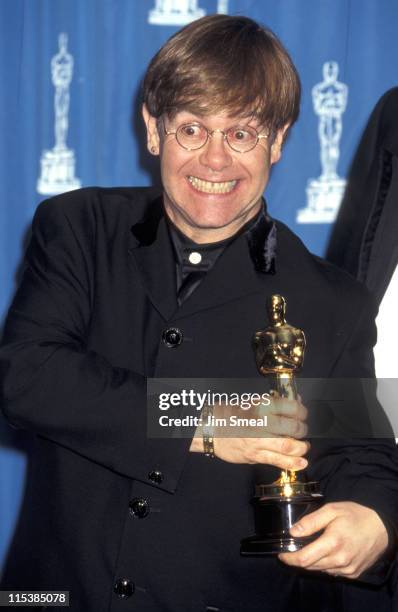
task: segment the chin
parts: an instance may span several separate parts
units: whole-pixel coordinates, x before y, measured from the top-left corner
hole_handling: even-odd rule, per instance
[[[206,211],[200,210],[196,212],[192,210],[192,214],[189,210],[185,212],[186,218],[191,226],[205,228],[221,228],[227,226],[237,220],[240,215],[231,213],[231,211]]]

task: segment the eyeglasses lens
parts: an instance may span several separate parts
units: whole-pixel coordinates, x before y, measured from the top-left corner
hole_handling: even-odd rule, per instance
[[[188,150],[193,150],[201,148],[206,142],[209,136],[211,137],[214,132],[209,131],[203,126],[199,124],[184,124],[179,126],[176,132],[176,137],[179,144],[184,148]],[[257,131],[249,126],[241,127],[237,126],[229,129],[225,132],[225,136],[230,147],[234,150],[240,152],[245,152],[249,151],[255,147],[258,141],[258,135]]]

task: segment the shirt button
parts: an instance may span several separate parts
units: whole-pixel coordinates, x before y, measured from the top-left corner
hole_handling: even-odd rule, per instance
[[[115,583],[113,588],[114,592],[118,597],[122,599],[126,599],[130,597],[134,593],[135,589],[135,585],[130,579],[126,578],[119,578]]]
[[[173,348],[181,344],[183,339],[183,335],[181,331],[177,328],[167,328],[163,333],[162,339],[165,345],[169,348]]]
[[[130,514],[135,517],[140,518],[144,518],[148,515],[150,511],[150,507],[147,500],[143,498],[134,498],[129,504]]]
[[[148,475],[149,480],[150,480],[155,483],[158,484],[162,483],[163,479],[163,473],[158,470],[152,470]]]
[[[202,255],[198,252],[191,252],[188,259],[190,263],[195,265],[200,263],[202,259]]]

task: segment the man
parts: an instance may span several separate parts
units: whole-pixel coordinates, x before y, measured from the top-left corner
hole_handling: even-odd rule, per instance
[[[330,261],[346,270],[365,284],[380,307],[377,324],[378,330],[378,341],[375,353],[376,361],[376,371],[379,378],[397,378],[396,361],[394,357],[396,341],[395,335],[390,332],[396,321],[392,316],[395,311],[397,288],[398,243],[396,238],[398,229],[398,125],[397,117],[398,103],[398,88],[395,87],[384,94],[375,106],[362,137],[353,161],[348,181],[348,187],[330,241],[327,256]]]
[[[278,293],[286,297],[292,322],[306,332],[308,346],[303,374],[310,377],[372,376],[373,309],[364,290],[343,274],[310,255],[289,229],[267,216],[262,198],[272,164],[279,160],[284,137],[298,115],[300,84],[289,56],[274,35],[247,18],[215,15],[196,21],[173,36],[152,60],[145,79],[143,112],[150,152],[160,158],[163,193],[150,189],[86,189],[58,197],[39,206],[33,225],[33,237],[26,256],[26,273],[8,315],[1,357],[5,414],[13,424],[37,434],[23,510],[6,568],[3,588],[70,590],[72,610],[204,611],[300,610],[302,594],[309,593],[320,610],[344,610],[340,577],[359,578],[365,583],[382,584],[391,573],[392,540],[398,485],[390,476],[398,471],[390,440],[313,441],[309,456],[309,475],[320,480],[328,503],[296,525],[295,534],[308,535],[324,529],[322,535],[304,549],[275,558],[240,558],[239,540],[254,530],[249,502],[255,481],[271,482],[279,468],[299,470],[306,466],[305,409],[300,402],[273,402],[271,412],[278,417],[274,437],[247,438],[198,435],[191,439],[154,440],[146,436],[146,381],[148,377],[250,378],[258,376],[251,343],[254,332],[264,326],[266,297]]]

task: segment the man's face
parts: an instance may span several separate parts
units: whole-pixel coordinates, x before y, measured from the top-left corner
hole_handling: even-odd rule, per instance
[[[270,166],[280,158],[281,144],[284,131],[279,132],[271,146],[267,138],[261,138],[255,148],[243,154],[232,150],[220,132],[214,133],[202,148],[195,150],[186,150],[179,145],[174,135],[165,134],[162,124],[157,127],[156,120],[150,116],[144,106],[143,112],[148,132],[148,147],[151,152],[160,156],[165,209],[170,219],[182,232],[198,242],[211,242],[224,239],[234,234],[252,217],[257,213],[261,205],[261,198],[269,177]],[[257,129],[260,134],[265,133],[254,119],[231,117],[224,113],[207,116],[199,116],[183,110],[172,119],[164,118],[164,125],[167,131],[175,132],[180,125],[188,123],[200,123],[210,130],[227,130],[234,126],[244,127],[248,125]]]

